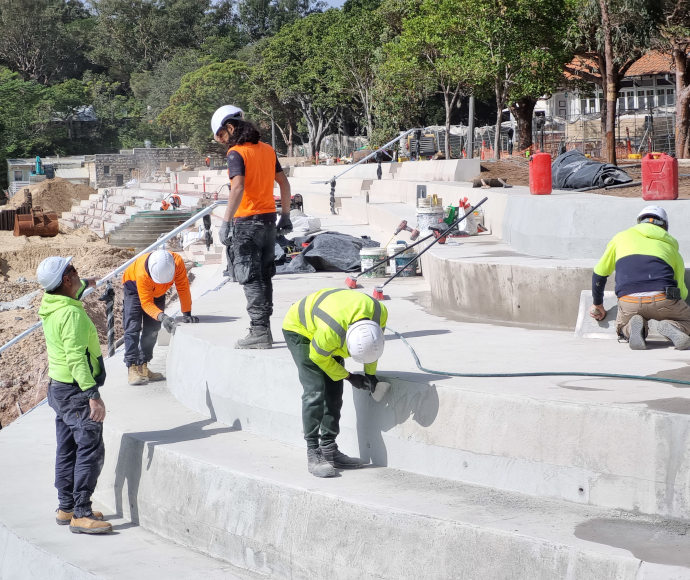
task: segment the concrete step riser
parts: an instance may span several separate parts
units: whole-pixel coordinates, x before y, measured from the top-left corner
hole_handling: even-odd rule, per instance
[[[635,578],[641,564],[636,558],[606,557],[525,536],[416,514],[390,511],[378,506],[349,502],[331,494],[314,493],[300,487],[286,486],[168,452],[166,446],[140,440],[133,436],[109,431],[105,423],[106,464],[99,481],[98,501],[163,537],[262,575],[293,580],[320,578],[347,580],[354,578],[400,580],[509,577],[513,580],[568,578]],[[350,537],[347,530],[359,530],[356,537]],[[496,567],[500,563],[501,570],[511,572],[504,576]]]
[[[564,404],[518,397],[505,397],[401,380],[394,373],[385,375],[393,383],[391,395],[384,406],[346,388],[339,440],[344,448],[359,449],[359,455],[377,464],[423,474],[538,496],[545,496],[585,504],[690,519],[690,433],[685,427],[686,417],[635,408]],[[255,433],[293,445],[302,445],[300,407],[293,403],[301,398],[298,375],[287,355],[282,362],[257,358],[224,344],[211,344],[182,333],[171,345],[168,361],[168,386],[182,404],[207,416],[209,399],[219,420],[231,425],[239,416]],[[395,368],[395,360],[410,356],[399,341],[390,342],[378,368]],[[610,445],[622,433],[626,433],[626,444]],[[226,380],[228,367],[237,369],[230,384]],[[681,455],[669,459],[668,448]],[[274,387],[277,381],[282,385],[278,393]],[[251,393],[243,387],[251,382]],[[275,368],[281,368],[279,380]]]

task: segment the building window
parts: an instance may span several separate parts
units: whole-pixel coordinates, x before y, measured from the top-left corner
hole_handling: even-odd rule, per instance
[[[117,174],[115,175],[116,181],[116,186],[122,186],[123,184],[123,175],[121,174]]]
[[[647,98],[647,104],[648,108],[652,108],[657,105],[655,105],[654,94],[654,90],[650,89],[649,88],[646,92]]]
[[[23,179],[23,172],[20,170],[15,170],[14,173],[14,181],[22,181]]]
[[[626,97],[626,109],[630,110],[634,110],[635,108],[635,96],[633,91],[628,91]]]
[[[666,89],[666,97],[667,105],[671,105],[675,104],[675,93],[674,89]]]
[[[104,165],[103,167],[103,171],[104,175],[110,175],[110,166],[108,165]]]
[[[665,89],[657,89],[656,94],[657,92],[657,106],[665,106],[666,104],[666,94]]]

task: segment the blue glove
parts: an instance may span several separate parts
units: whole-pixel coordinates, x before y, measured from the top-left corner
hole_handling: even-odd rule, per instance
[[[174,335],[177,325],[177,323],[175,319],[163,313],[161,320],[160,320],[163,327],[167,331],[172,335]]]
[[[222,244],[229,246],[232,244],[232,239],[234,232],[234,226],[232,221],[223,221],[219,231],[219,239]]]
[[[277,234],[285,234],[293,232],[293,226],[289,214],[282,213],[277,224]]]

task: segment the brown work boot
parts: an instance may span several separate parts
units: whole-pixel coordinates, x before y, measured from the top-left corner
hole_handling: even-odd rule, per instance
[[[58,508],[56,511],[56,523],[59,525],[69,525],[73,517],[73,510],[69,511],[64,511]],[[99,511],[92,511],[92,517],[97,520],[103,520],[103,514]]]
[[[140,368],[141,368],[141,374],[149,381],[158,381],[165,380],[164,374],[152,371],[148,368],[147,363],[143,363]]]
[[[77,518],[72,518],[69,525],[71,533],[99,534],[112,532],[112,525],[108,522],[99,520],[92,516]]]
[[[235,349],[267,349],[272,348],[272,337],[269,327],[261,326],[251,326],[246,337],[238,340],[235,344]]]
[[[128,369],[128,383],[131,385],[142,385],[148,383],[148,378],[142,374],[141,369],[143,365],[131,365]]]

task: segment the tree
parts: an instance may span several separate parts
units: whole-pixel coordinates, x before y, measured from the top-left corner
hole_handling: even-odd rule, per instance
[[[650,46],[652,33],[658,20],[659,0],[578,0],[575,4],[576,19],[571,27],[568,37],[573,51],[580,59],[580,65],[565,67],[573,75],[600,86],[604,96],[602,104],[602,135],[606,140],[606,160],[610,163],[616,164],[615,137],[615,127],[616,105],[621,82],[629,68]],[[593,70],[587,71],[581,64],[591,64]]]
[[[299,106],[306,127],[311,154],[318,152],[323,138],[336,115],[338,107],[343,105],[343,93],[336,71],[327,55],[328,51],[325,43],[328,37],[328,31],[338,17],[338,11],[330,10],[324,13],[316,13],[282,28],[274,37],[270,38],[262,52],[261,65],[267,89],[273,92],[281,103]]]
[[[211,143],[210,121],[213,113],[218,107],[227,104],[233,104],[244,109],[247,105],[248,82],[250,70],[244,62],[230,60],[222,63],[213,63],[202,67],[184,76],[179,89],[171,96],[169,105],[158,118],[159,122],[173,130],[190,146],[202,153],[208,151]]]
[[[675,71],[676,97],[676,104],[675,151],[678,158],[690,158],[690,0],[663,0],[662,5],[662,10],[660,25],[654,41],[654,46],[671,55]]]
[[[108,39],[96,43],[90,57],[98,64],[109,69],[111,76],[117,79],[127,81],[131,73],[151,69],[156,63],[169,58],[180,48],[199,48],[210,32],[206,26],[210,0],[93,0],[93,5],[96,16],[96,26],[95,35],[100,39]]]
[[[240,29],[246,36],[250,44],[263,38],[276,34],[281,28],[309,15],[323,10],[327,4],[321,0],[239,0],[237,11],[239,16]]]
[[[445,126],[446,130],[445,149],[445,158],[450,159],[450,135],[451,115],[463,91],[475,81],[474,70],[466,58],[465,31],[470,24],[466,20],[457,0],[425,0],[417,13],[405,19],[401,33],[389,46],[389,57],[384,66],[399,72],[399,76],[404,83],[414,86],[421,92],[437,92],[442,96],[445,110]]]
[[[80,76],[87,65],[84,53],[88,50],[89,34],[89,16],[81,2],[64,0],[0,0],[0,62],[19,73],[24,80],[35,80],[43,84],[73,76]]]
[[[332,61],[340,73],[342,85],[351,98],[360,108],[367,131],[367,136],[371,138],[373,131],[373,107],[372,94],[377,74],[377,65],[380,60],[380,37],[383,26],[383,21],[378,11],[351,8],[338,15],[330,29],[325,43]]]

